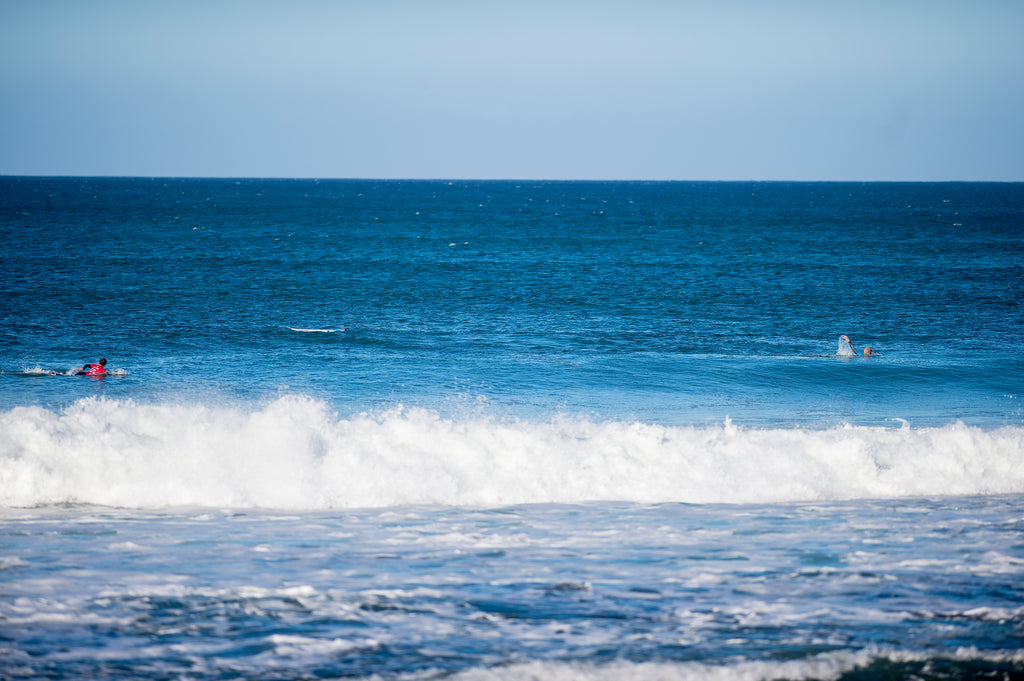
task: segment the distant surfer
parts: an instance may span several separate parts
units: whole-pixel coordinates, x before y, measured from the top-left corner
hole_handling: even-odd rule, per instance
[[[104,358],[101,358],[98,363],[84,365],[75,375],[86,375],[91,376],[104,375],[107,373],[105,367],[108,361]]]

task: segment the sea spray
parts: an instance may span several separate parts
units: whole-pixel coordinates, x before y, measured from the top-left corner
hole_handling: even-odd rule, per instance
[[[310,509],[400,506],[414,504],[489,506],[529,503],[569,503],[606,500],[642,502],[751,503],[947,495],[1018,493],[1024,491],[1024,468],[1018,463],[1024,444],[1024,428],[1012,426],[986,430],[957,423],[941,427],[745,428],[730,422],[705,426],[681,426],[557,416],[547,421],[500,420],[476,414],[462,418],[447,418],[427,409],[399,407],[381,412],[339,416],[322,401],[303,396],[287,396],[251,410],[218,406],[137,403],[131,400],[83,399],[60,411],[24,406],[0,413],[0,502],[3,506],[78,503],[144,508],[186,505]]]

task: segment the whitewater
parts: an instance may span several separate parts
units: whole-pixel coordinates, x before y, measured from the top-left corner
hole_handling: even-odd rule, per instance
[[[699,427],[559,417],[546,422],[500,421],[481,416],[453,420],[421,408],[397,408],[381,413],[339,417],[323,401],[287,396],[253,412],[200,406],[149,405],[87,397],[58,412],[38,407],[20,407],[0,415],[0,505],[17,507],[75,503],[140,508],[175,506],[300,509],[379,507],[425,504],[482,506],[627,500],[639,503],[760,503],[951,495],[1024,493],[1024,466],[1020,465],[1024,428],[1009,427],[987,430],[958,423],[934,428],[844,426],[818,429],[744,428],[731,423]]]

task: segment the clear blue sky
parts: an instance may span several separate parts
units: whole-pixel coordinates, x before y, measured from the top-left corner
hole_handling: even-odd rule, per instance
[[[1024,180],[1024,3],[1019,0],[908,1],[822,0],[706,1],[412,0],[29,0],[0,2],[0,174],[275,177],[766,180]]]

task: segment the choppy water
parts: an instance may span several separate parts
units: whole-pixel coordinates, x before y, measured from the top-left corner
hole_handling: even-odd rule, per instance
[[[1024,422],[1020,344],[1024,282],[1024,186],[1017,184],[652,183],[283,181],[0,178],[0,231],[9,247],[0,289],[0,678],[356,678],[557,679],[995,678],[1024,676],[1024,515]],[[71,375],[103,355],[111,374],[99,379]],[[872,356],[838,354],[843,334]]]

